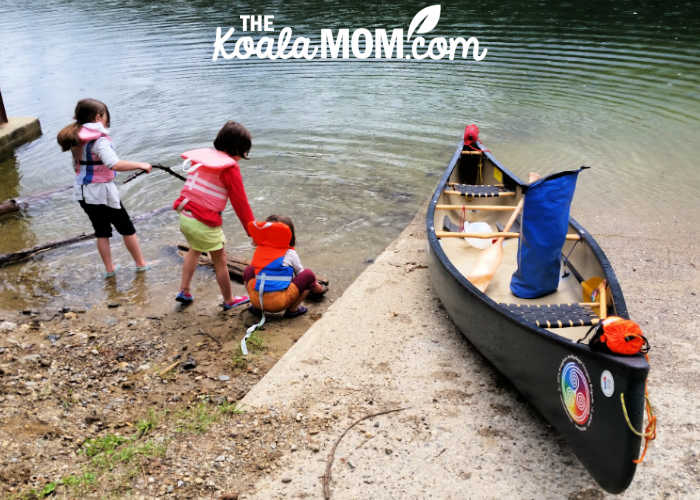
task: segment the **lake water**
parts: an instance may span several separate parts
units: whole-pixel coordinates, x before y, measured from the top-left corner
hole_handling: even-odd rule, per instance
[[[91,96],[107,102],[112,116],[112,137],[121,158],[176,166],[183,150],[207,146],[227,119],[242,121],[254,136],[250,160],[242,162],[243,179],[257,219],[276,212],[293,216],[297,229],[298,249],[306,265],[331,278],[340,291],[399,233],[432,191],[466,124],[477,123],[482,140],[502,163],[523,177],[530,169],[544,173],[586,165],[594,167],[581,176],[574,207],[577,218],[593,232],[624,230],[625,225],[663,229],[664,222],[679,217],[691,221],[699,215],[700,178],[697,168],[700,109],[700,14],[697,2],[563,2],[443,2],[439,25],[426,37],[476,37],[488,53],[484,60],[365,60],[211,60],[216,26],[240,28],[239,14],[273,14],[276,30],[286,26],[318,43],[320,29],[404,28],[427,3],[312,2],[107,1],[92,3],[63,0],[24,2],[3,0],[0,10],[0,87],[9,116],[39,116],[44,135],[0,163],[0,200],[72,184],[71,159],[56,146],[55,133],[71,121],[76,100]],[[170,245],[182,241],[173,211],[137,225],[145,256],[158,262],[146,277],[134,277],[121,242],[113,240],[112,249],[121,268],[116,285],[100,280],[102,266],[92,241],[47,253],[39,260],[0,270],[0,308],[9,310],[50,303],[56,306],[116,299],[169,301],[178,284],[179,262]],[[31,208],[23,215],[0,220],[0,254],[92,230],[86,216],[66,192]],[[181,181],[156,171],[121,188],[123,202],[133,216],[173,203]],[[224,216],[229,252],[251,252],[235,215],[229,208]],[[212,277],[194,289],[217,291]],[[690,222],[679,229],[698,235]]]

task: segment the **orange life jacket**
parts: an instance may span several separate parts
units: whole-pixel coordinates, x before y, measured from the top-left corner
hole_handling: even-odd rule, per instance
[[[246,227],[255,244],[256,248],[251,263],[255,270],[256,275],[255,290],[261,293],[284,290],[288,288],[294,275],[293,267],[283,265],[283,260],[286,253],[290,248],[291,230],[286,224],[279,222],[272,222],[250,221]]]

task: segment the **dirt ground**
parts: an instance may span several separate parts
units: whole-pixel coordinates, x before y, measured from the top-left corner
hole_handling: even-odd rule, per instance
[[[312,436],[327,424],[322,420],[298,419],[265,411],[241,412],[235,405],[325,310],[333,298],[309,304],[308,314],[288,321],[270,314],[265,330],[249,339],[250,356],[241,356],[240,341],[246,328],[258,319],[246,310],[204,312],[194,306],[159,314],[125,304],[107,303],[88,310],[30,311],[0,314],[0,498],[41,498],[49,495],[70,498],[141,496],[204,497],[227,495],[231,497],[253,485],[258,477],[274,468],[282,446],[287,450],[314,447]]]

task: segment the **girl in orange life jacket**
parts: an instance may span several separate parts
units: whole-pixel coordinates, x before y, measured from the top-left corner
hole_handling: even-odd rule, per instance
[[[217,281],[224,300],[223,306],[224,310],[249,302],[246,296],[233,296],[226,261],[226,256],[224,248],[225,238],[222,228],[221,212],[225,209],[228,197],[241,223],[246,230],[247,224],[254,219],[244,188],[237,160],[247,158],[251,145],[251,135],[244,126],[233,121],[228,121],[220,130],[214,142],[215,149],[207,148],[189,151],[181,155],[192,164],[189,168],[186,182],[173,206],[175,210],[179,212],[180,228],[190,247],[184,259],[180,289],[175,300],[185,305],[192,303],[194,299],[190,291],[190,284],[201,252],[208,252],[213,262]]]
[[[251,264],[244,271],[243,279],[249,294],[253,313],[263,309],[269,312],[278,312],[285,310],[284,318],[292,318],[306,313],[308,309],[300,304],[310,292],[320,295],[327,291],[327,287],[319,283],[311,270],[303,267],[297,253],[294,249],[295,241],[295,232],[292,220],[287,216],[270,215],[265,222],[249,222],[247,231],[257,246]],[[261,307],[260,295],[263,295]]]
[[[76,179],[74,187],[74,199],[78,201],[92,223],[97,241],[97,248],[105,267],[105,278],[113,277],[115,273],[109,239],[112,235],[112,224],[123,237],[123,240],[135,263],[137,272],[147,271],[148,267],[143,257],[133,225],[120,200],[118,189],[114,183],[115,171],[143,170],[148,173],[152,167],[148,163],[120,160],[115,152],[107,129],[110,125],[110,115],[107,106],[100,101],[93,99],[82,99],[77,104],[75,110],[75,122],[63,128],[57,136],[57,140],[63,151],[71,150],[73,156]]]

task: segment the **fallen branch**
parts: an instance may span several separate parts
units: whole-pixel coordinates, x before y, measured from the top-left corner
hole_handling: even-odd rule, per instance
[[[24,197],[13,198],[0,202],[0,215],[14,212],[25,209],[33,202],[47,198],[55,194],[70,190],[74,186],[65,186],[63,187],[38,193]]]
[[[246,267],[250,265],[250,261],[235,256],[227,255],[226,261],[230,279],[243,284],[243,274]],[[199,259],[198,264],[213,267],[213,263],[206,252],[201,252]],[[189,246],[182,244],[178,244],[177,247],[181,256],[189,250]],[[329,284],[327,279],[317,275],[317,281],[324,285],[328,286]]]
[[[249,261],[228,255],[226,261],[230,279],[243,284],[243,274],[245,269],[250,263]],[[213,263],[207,253],[203,251],[199,258],[198,264],[213,267]],[[189,246],[180,244],[176,247],[182,252],[189,252]]]
[[[36,201],[42,200],[56,194],[67,191],[74,187],[71,185],[46,191],[23,197],[13,198],[2,201],[0,201],[0,216],[6,214],[15,212],[26,209],[32,203]],[[175,172],[169,167],[155,164],[151,166],[155,169],[162,170],[179,179],[185,181],[185,177]],[[146,172],[142,170],[127,178],[122,184],[127,184]]]
[[[89,234],[84,233],[67,239],[50,242],[27,249],[16,252],[0,255],[0,267],[3,267],[30,259],[43,252],[56,248],[91,239],[95,237],[94,233]],[[159,214],[171,208],[169,205],[132,218],[133,222],[137,222]]]
[[[406,407],[402,408],[393,409],[367,415],[355,421],[347,428],[345,430],[335,442],[329,454],[324,475],[322,477],[322,481],[324,497],[325,500],[330,500],[331,494],[330,490],[331,470],[334,459],[335,452],[339,443],[347,433],[350,430],[359,423],[370,418],[391,413],[402,411],[406,409]]]

